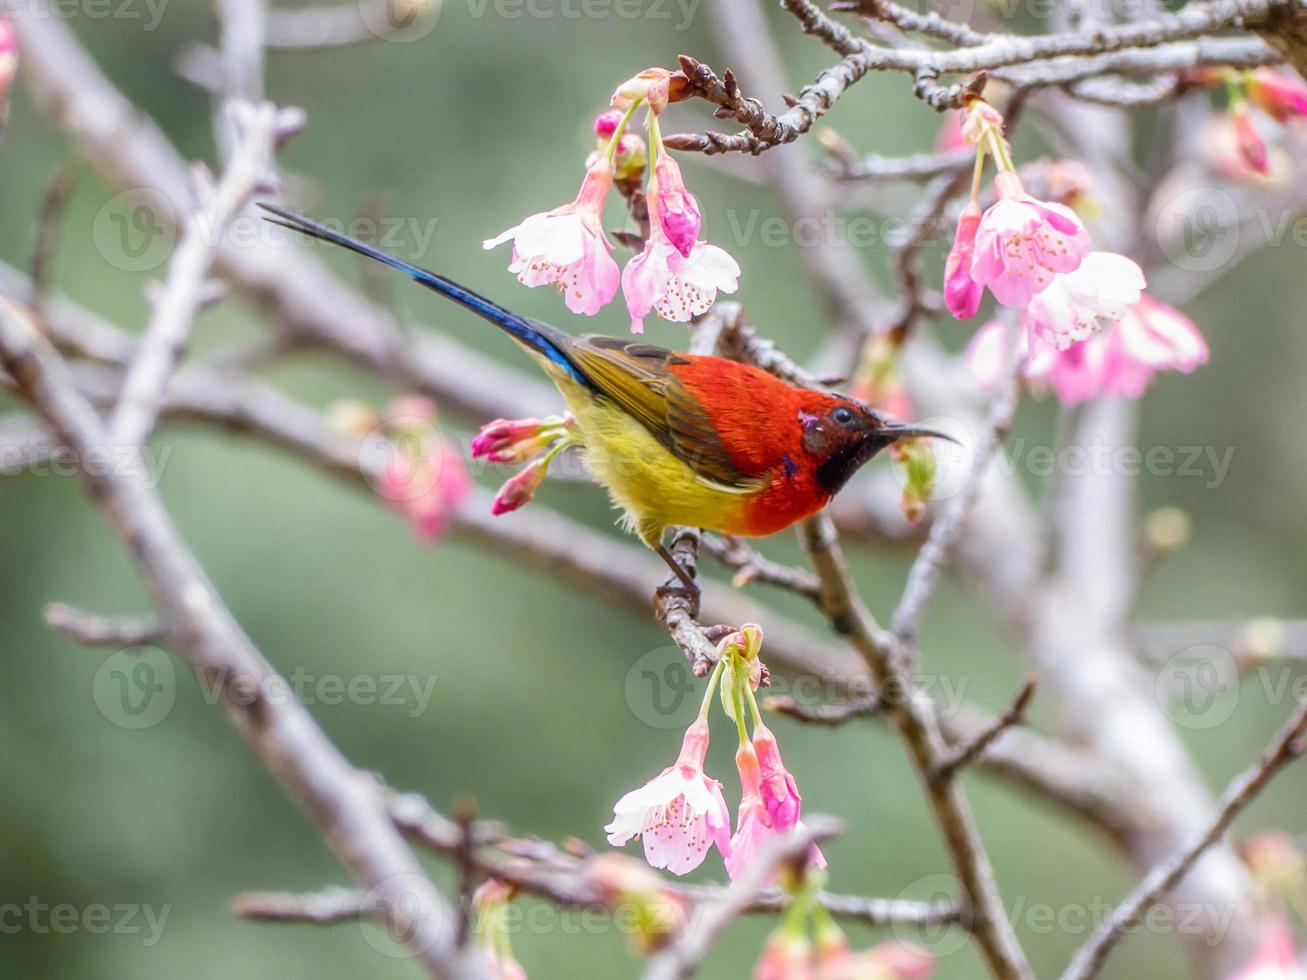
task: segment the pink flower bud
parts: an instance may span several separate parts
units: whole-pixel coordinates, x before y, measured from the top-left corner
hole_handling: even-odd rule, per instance
[[[479,433],[471,442],[471,454],[474,459],[489,456],[493,459],[493,454],[503,452],[518,443],[536,438],[541,434],[547,423],[543,420],[532,418],[525,419],[497,419],[482,426]]]
[[[609,109],[599,114],[594,120],[593,129],[596,135],[605,139],[611,138],[623,118],[623,111],[616,109]]]
[[[504,483],[492,502],[491,512],[495,517],[518,509],[530,501],[543,482],[547,473],[547,467],[542,459],[537,459]]]
[[[666,150],[659,150],[654,168],[654,175],[657,182],[657,193],[651,197],[654,216],[660,223],[667,239],[683,257],[688,258],[697,241],[701,227],[701,215],[696,200],[686,187],[678,164]]]
[[[664,881],[644,864],[619,853],[605,853],[592,858],[585,864],[584,880],[599,891],[603,901],[609,908],[624,915],[631,913],[633,928],[631,938],[639,951],[647,955],[661,948],[684,927],[688,920],[688,901],[668,888]]]
[[[611,99],[612,106],[624,110],[642,98],[655,114],[660,114],[668,105],[672,73],[666,69],[652,66],[623,83],[615,91]]]
[[[1280,123],[1285,124],[1294,118],[1307,116],[1307,86],[1299,79],[1293,78],[1264,66],[1252,72],[1247,83],[1248,96],[1257,107]]]
[[[1270,172],[1270,161],[1267,145],[1255,126],[1250,113],[1244,109],[1233,112],[1239,154],[1248,167],[1258,174],[1267,176]]]
[[[1004,119],[1001,113],[990,104],[981,99],[973,99],[963,112],[961,130],[963,138],[971,144],[980,144],[988,131],[993,130],[1001,139],[1004,129]]]
[[[614,158],[615,178],[618,182],[637,181],[643,175],[648,161],[646,146],[644,140],[636,134],[627,132],[619,140]]]
[[[983,286],[972,278],[971,270],[977,233],[980,225],[982,213],[978,203],[973,200],[963,210],[959,216],[954,243],[946,259],[944,289],[946,304],[956,319],[966,319],[974,316],[978,309],[983,293]]]
[[[935,143],[936,150],[941,153],[949,153],[961,150],[969,145],[968,140],[963,131],[963,125],[967,115],[967,110],[963,109],[946,113],[944,121],[937,133]]]
[[[805,935],[782,928],[768,936],[759,959],[754,968],[753,980],[811,980],[815,977],[812,944]]]

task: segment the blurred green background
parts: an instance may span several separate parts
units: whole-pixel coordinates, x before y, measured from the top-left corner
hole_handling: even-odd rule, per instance
[[[282,673],[344,678],[402,675],[433,686],[429,705],[410,693],[398,704],[316,703],[313,713],[349,758],[443,807],[471,795],[485,814],[557,840],[572,834],[599,848],[613,800],[671,761],[680,736],[640,699],[642,670],[672,662],[665,634],[651,616],[618,611],[556,580],[449,540],[425,549],[374,498],[227,433],[169,426],[163,492],[177,522],[237,617]],[[108,613],[148,608],[120,549],[69,477],[29,476],[0,480],[0,605],[5,663],[0,678],[0,904],[145,905],[168,917],[158,937],[138,914],[135,933],[57,932],[14,915],[0,921],[0,976],[74,979],[415,977],[374,928],[255,925],[231,917],[228,901],[244,889],[314,889],[344,879],[303,816],[240,744],[193,676],[177,663],[175,704],[160,722],[138,730],[117,725],[92,695],[109,652],[80,650],[42,625],[42,604],[59,599]],[[522,309],[574,329],[626,330],[619,304],[584,326],[569,318],[552,291],[522,289],[503,271],[507,252],[482,253],[480,239],[574,195],[592,117],[616,82],[685,51],[719,66],[702,8],[648,7],[640,17],[597,17],[501,15],[516,8],[448,0],[433,29],[412,43],[383,42],[320,53],[273,53],[267,73],[271,98],[306,108],[310,122],[282,156],[286,170],[311,180],[319,214],[350,215],[379,193],[386,213],[437,219],[426,262]],[[1140,446],[1236,446],[1228,479],[1212,490],[1203,478],[1156,478],[1143,482],[1141,506],[1181,505],[1197,528],[1189,551],[1152,571],[1141,602],[1145,616],[1172,618],[1302,613],[1307,567],[1301,366],[1307,362],[1305,256],[1289,240],[1239,269],[1189,309],[1213,345],[1212,363],[1192,378],[1164,377],[1146,397]],[[827,848],[834,891],[929,897],[947,863],[897,743],[880,725],[852,724],[838,731],[802,729],[781,718],[775,726],[810,809],[842,815],[849,832]],[[1050,927],[1032,907],[1072,908],[1122,895],[1133,876],[1104,842],[1004,787],[973,775],[966,780],[1008,902],[1040,976],[1056,972],[1085,934]],[[0,155],[0,258],[25,265],[44,183],[55,167],[71,165],[79,179],[64,221],[56,281],[68,294],[132,331],[144,322],[143,274],[123,273],[96,251],[89,230],[115,191],[75,158],[52,123],[35,112],[19,83]],[[173,0],[152,32],[139,19],[71,17],[71,25],[113,80],[192,158],[213,160],[208,97],[172,73],[178,49],[215,34],[207,4]],[[740,298],[768,334],[798,356],[813,352],[824,329],[794,246],[730,240],[728,215],[776,214],[766,191],[690,159],[685,170],[706,211],[709,234],[740,258]],[[970,594],[947,584],[924,627],[925,662],[987,708],[1002,706],[1025,667]],[[634,976],[639,961],[605,922],[540,907],[514,936],[516,952],[533,978]],[[862,150],[892,153],[928,149],[939,120],[914,102],[902,77],[870,78],[842,101],[830,121]],[[1230,722],[1184,734],[1215,786],[1252,759],[1285,712],[1256,677],[1245,683]],[[313,405],[353,396],[379,404],[395,392],[326,356],[299,357],[264,373]],[[398,283],[417,321],[527,368],[497,334]],[[1171,937],[1140,935],[1128,941],[1107,970],[1108,977],[1181,977],[1187,972]],[[1240,827],[1301,830],[1306,770],[1281,777]],[[856,574],[875,612],[886,615],[901,589],[906,555],[857,550]],[[736,924],[707,963],[707,977],[746,977],[769,922],[756,918]],[[195,345],[201,353],[259,335],[260,323],[236,301],[203,316]],[[547,485],[541,500],[604,530],[613,516],[595,488]],[[794,88],[829,62],[829,52],[774,16]],[[978,960],[951,935],[937,944],[942,980],[979,977]],[[1027,401],[1015,434],[1046,445],[1053,434],[1053,404]],[[728,725],[721,725],[712,764],[733,795]],[[702,128],[702,109],[674,106],[665,132]],[[678,346],[685,329],[651,320],[650,340]],[[861,248],[866,266],[887,281],[883,246]],[[969,328],[947,325],[944,342],[960,348]],[[794,541],[781,535],[766,550],[793,557]],[[783,601],[777,607],[821,628],[805,610]],[[344,259],[335,268],[358,282],[360,265]],[[721,879],[715,858],[695,878]],[[481,419],[447,419],[463,434]]]

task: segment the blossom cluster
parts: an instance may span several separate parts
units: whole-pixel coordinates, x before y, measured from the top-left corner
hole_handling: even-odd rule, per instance
[[[1193,323],[1176,310],[1144,295],[1145,275],[1135,261],[1114,252],[1096,250],[1080,214],[1068,203],[1041,200],[1028,192],[1012,160],[1011,149],[1004,136],[1002,116],[978,97],[961,111],[961,136],[977,147],[971,198],[960,214],[953,246],[946,261],[944,287],[945,304],[957,319],[974,317],[987,290],[1000,305],[1022,311],[1019,331],[1010,339],[1000,321],[989,323],[976,334],[967,351],[968,364],[982,384],[996,384],[1012,360],[1019,361],[1022,375],[1037,389],[1051,387],[1061,401],[1070,404],[1101,395],[1140,396],[1158,370],[1191,371],[1208,359],[1207,345]],[[995,201],[983,210],[979,199],[986,155],[992,155],[999,173],[994,177]],[[1079,179],[1069,183],[1080,191]]]
[[[721,855],[730,878],[737,879],[751,867],[767,841],[801,826],[801,798],[794,777],[785,767],[775,736],[762,721],[754,692],[765,672],[758,655],[762,645],[762,628],[750,623],[723,639],[718,647],[719,659],[710,678],[701,709],[685,733],[677,761],[642,786],[622,796],[614,806],[614,819],[605,827],[610,845],[621,846],[639,837],[648,863],[681,876],[700,866],[713,848]],[[719,684],[722,707],[737,726],[739,742],[735,758],[741,787],[734,832],[721,783],[705,774],[704,764],[709,744],[709,708]],[[809,859],[812,866],[825,867],[825,858],[814,845]],[[745,720],[746,702],[753,722],[751,735]]]
[[[686,186],[678,165],[662,141],[658,120],[671,98],[672,72],[652,67],[624,84],[612,96],[613,109],[601,114],[593,125],[601,148],[591,159],[577,197],[570,203],[531,216],[483,244],[488,250],[511,240],[513,247],[509,270],[526,286],[555,285],[570,311],[593,317],[622,290],[634,333],[642,333],[644,320],[651,312],[673,322],[686,322],[710,308],[719,292],[734,293],[741,269],[726,251],[701,239],[702,217],[698,202]],[[643,249],[619,271],[613,247],[602,227],[602,208],[615,181],[635,185],[647,168],[648,178],[644,190],[649,225]],[[635,113],[642,105],[646,110],[645,120],[653,166],[646,168],[643,141],[626,131]]]

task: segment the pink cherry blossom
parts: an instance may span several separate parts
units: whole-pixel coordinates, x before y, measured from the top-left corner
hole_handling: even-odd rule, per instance
[[[714,843],[729,861],[730,846],[729,829],[730,815],[721,791],[721,783],[704,775],[703,764],[709,741],[708,723],[701,718],[687,729],[680,754],[675,764],[641,787],[624,795],[614,806],[614,819],[605,827],[610,845],[621,846],[636,836],[642,838],[646,859],[651,866],[682,875],[699,866]]]
[[[686,187],[678,164],[668,152],[659,147],[650,186],[656,191],[649,196],[651,217],[660,224],[667,239],[683,257],[688,259],[697,242],[701,226],[701,215],[696,200]]]
[[[1247,83],[1248,96],[1257,107],[1281,124],[1287,123],[1296,117],[1307,117],[1307,86],[1299,78],[1293,78],[1264,66],[1251,73]]]
[[[977,235],[981,219],[980,207],[976,201],[971,201],[959,215],[954,244],[947,257],[945,269],[944,290],[946,305],[956,319],[967,319],[974,315],[978,309],[984,290],[983,286],[972,278],[971,270]]]
[[[602,228],[601,212],[614,178],[614,165],[601,155],[589,168],[577,197],[573,202],[548,212],[534,214],[496,237],[485,241],[482,247],[491,249],[509,240],[513,241],[512,263],[507,267],[526,286],[556,285],[571,312],[592,316],[615,296],[620,282],[619,268],[611,253],[613,249]]]
[[[730,841],[730,851],[725,860],[728,873],[733,881],[745,874],[768,840],[802,825],[799,819],[799,797],[792,778],[784,769],[772,735],[764,726],[758,726],[764,732],[763,741],[769,767],[769,786],[764,789],[764,772],[759,752],[751,741],[741,745],[735,756],[741,783],[742,795],[737,814],[736,830]],[[826,867],[826,861],[815,845],[810,854],[809,863],[817,867]],[[773,819],[773,812],[784,822],[778,825]]]
[[[1073,404],[1103,395],[1140,398],[1157,372],[1172,369],[1187,374],[1208,360],[1209,352],[1205,340],[1193,322],[1178,311],[1145,295],[1117,322],[1086,340],[1062,350],[1038,342],[1030,330],[1022,331],[1017,341],[1023,361],[1022,374],[1035,388],[1051,387],[1062,404]],[[1005,325],[995,321],[978,330],[966,352],[968,367],[982,385],[993,386],[1001,380],[1004,361]]]
[[[1106,324],[1118,321],[1125,316],[1127,309],[1139,301],[1145,284],[1144,274],[1138,265],[1126,257],[1111,252],[1090,252],[1074,271],[1058,276],[1040,293],[1031,299],[1025,318],[1027,328],[1041,340],[1059,349],[1064,349],[1100,331]]]
[[[1074,271],[1091,249],[1090,236],[1073,210],[1063,205],[1041,201],[1027,194],[1015,172],[1004,171],[994,179],[1000,198],[981,216],[971,268],[971,278],[989,289],[1000,303],[1015,308],[1025,308],[1033,296],[1046,289],[1056,275]]]
[[[441,538],[447,531],[457,508],[471,493],[472,483],[461,456],[438,436],[432,436],[417,453],[402,449],[388,455],[384,468],[377,481],[377,492],[391,507],[407,518],[416,537],[423,543],[431,543]]]
[[[668,238],[660,222],[654,222],[644,250],[630,260],[622,271],[621,282],[631,320],[632,333],[643,333],[643,318],[655,309],[662,318],[676,322],[688,322],[693,316],[707,312],[719,292],[733,293],[737,287],[740,267],[725,250],[702,241],[695,242],[688,256],[684,256]],[[650,213],[658,213],[657,194],[650,194]]]
[[[1297,953],[1294,936],[1291,926],[1282,916],[1276,914],[1264,928],[1253,959],[1229,979],[1232,980],[1307,980],[1307,971],[1302,966]]]

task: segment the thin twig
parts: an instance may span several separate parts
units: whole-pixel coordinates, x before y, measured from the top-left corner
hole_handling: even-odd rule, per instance
[[[938,780],[951,779],[962,769],[972,764],[1007,730],[1023,723],[1026,710],[1035,692],[1038,680],[1032,674],[1024,682],[1008,708],[967,742],[954,746],[940,762],[931,777]]]
[[[264,181],[276,143],[302,121],[297,112],[284,112],[267,103],[256,106],[240,102],[231,106],[237,132],[236,144],[229,166],[216,187],[210,187],[200,178],[201,207],[188,217],[181,240],[173,254],[164,288],[156,303],[134,362],[123,385],[123,395],[110,420],[110,430],[117,445],[139,447],[147,440],[154,426],[167,383],[185,347],[195,316],[204,301],[206,280],[218,242],[227,226]]]
[[[1307,700],[1299,703],[1290,719],[1280,730],[1257,762],[1233,781],[1219,799],[1215,816],[1207,830],[1191,843],[1155,867],[1099,927],[1087,943],[1076,954],[1060,980],[1089,980],[1100,973],[1108,955],[1128,932],[1156,904],[1181,881],[1202,855],[1225,834],[1235,817],[1247,807],[1276,774],[1307,750],[1303,737],[1307,729]]]
[[[52,603],[46,607],[44,617],[47,625],[84,646],[123,648],[147,646],[164,642],[168,634],[167,628],[157,616],[109,617],[89,613],[64,603]]]

